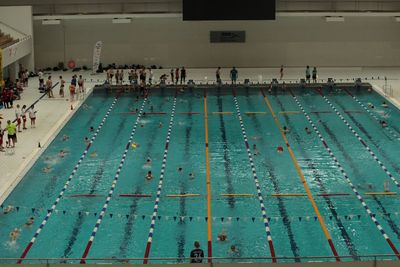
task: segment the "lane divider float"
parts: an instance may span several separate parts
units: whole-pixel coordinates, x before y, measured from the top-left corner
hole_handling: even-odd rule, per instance
[[[366,106],[354,95],[346,88],[344,88],[344,89],[348,95],[354,99],[358,104],[366,110],[368,114],[374,118],[379,124],[381,120],[378,118],[376,114],[375,114]],[[396,133],[388,126],[389,127],[384,127],[396,140],[400,141],[400,136]]]
[[[109,108],[106,113],[90,140],[83,153],[74,167],[72,171],[56,199],[38,228],[35,233],[33,237],[25,248],[20,258],[17,262],[17,264],[21,264],[23,259],[25,258],[31,248],[38,237],[51,216],[56,208],[68,187],[71,181],[77,172],[82,162],[86,156],[91,146],[95,140],[106,121],[117,102],[119,97],[115,97]]]
[[[118,182],[119,176],[122,168],[125,162],[126,157],[131,145],[134,136],[136,132],[137,126],[140,120],[146,103],[148,99],[146,95],[141,106],[137,117],[129,137],[128,142],[125,147],[125,149],[120,162],[116,173],[113,180],[111,187],[109,191],[105,202],[98,217],[87,244],[81,258],[80,264],[84,264],[86,262],[85,260],[89,252],[92,245],[97,232],[101,224],[105,214]]]
[[[330,234],[328,231],[323,218],[321,215],[317,205],[316,204],[309,187],[305,178],[301,170],[297,160],[291,148],[287,138],[277,118],[267,97],[262,88],[260,88],[262,95],[275,122],[285,142],[290,155],[297,171],[304,188],[311,203],[318,220],[326,238],[336,261],[341,261],[341,260],[334,245]]]
[[[336,114],[345,124],[348,128],[359,141],[365,148],[386,174],[395,184],[400,190],[400,184],[383,163],[376,155],[367,144],[361,137],[353,128],[349,123],[343,116],[330,101],[322,92],[320,89],[317,89],[319,93],[321,96],[329,106],[333,109]]]
[[[148,259],[150,252],[155,225],[156,220],[157,216],[161,193],[164,177],[166,166],[168,152],[172,129],[174,124],[174,118],[176,106],[177,98],[177,90],[175,94],[169,123],[167,136],[165,146],[162,164],[160,176],[157,190],[155,204],[154,203],[153,213],[149,230],[148,238],[145,251],[144,259],[143,263],[146,264],[148,263]]]
[[[270,229],[270,227],[264,202],[258,177],[256,171],[252,156],[252,154],[245,129],[243,120],[241,114],[239,105],[237,100],[236,93],[234,89],[232,89],[232,92],[237,115],[240,123],[242,135],[244,139],[249,160],[253,176],[255,185],[257,190],[258,199],[260,203],[261,211],[265,228],[266,233],[271,256],[272,258],[272,262],[275,263],[277,262],[276,257],[275,250]]]
[[[350,186],[352,190],[374,223],[378,229],[393,251],[397,256],[400,260],[400,255],[398,251],[386,233],[381,225],[376,218],[374,213],[370,209],[352,182],[342,166],[322,136],[320,132],[297,98],[290,89],[290,91],[296,103],[312,127],[314,131],[318,136],[323,145],[333,160],[346,181]]]
[[[380,195],[388,196],[397,195],[397,193],[395,192],[368,192],[364,194],[367,195],[371,195],[375,196]]]

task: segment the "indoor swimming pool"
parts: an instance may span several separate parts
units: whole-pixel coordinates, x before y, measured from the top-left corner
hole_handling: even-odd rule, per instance
[[[2,205],[3,211],[0,215],[0,258],[20,258],[23,263],[35,263],[34,258],[57,258],[53,262],[82,263],[93,258],[110,258],[113,262],[146,263],[186,263],[195,240],[199,241],[206,257],[215,257],[212,262],[249,262],[338,261],[369,260],[362,255],[397,254],[400,247],[399,191],[400,187],[400,111],[391,104],[381,105],[386,100],[376,92],[361,88],[320,89],[314,86],[269,90],[263,86],[212,87],[189,89],[155,88],[146,99],[133,92],[114,92],[96,89],[54,139]],[[11,240],[10,233],[17,227],[17,240]],[[30,225],[25,224],[32,216],[35,221]],[[315,256],[328,256],[324,259],[308,258]],[[383,128],[380,121],[384,121],[389,125]],[[145,178],[150,170],[152,179]],[[3,259],[3,263],[17,263]],[[397,259],[388,255],[385,259]]]

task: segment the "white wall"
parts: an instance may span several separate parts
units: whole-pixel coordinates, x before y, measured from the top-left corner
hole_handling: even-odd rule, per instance
[[[13,34],[13,32],[7,32],[7,30],[3,30],[5,31],[15,38],[21,38],[21,34],[24,35],[31,36],[33,39],[33,27],[32,6],[18,6],[16,7],[0,7],[0,21],[10,27],[19,32],[20,34]],[[31,53],[23,58],[22,57],[19,61],[22,65],[32,71],[34,67],[34,49],[32,49],[33,43],[31,38],[25,45],[30,45],[30,49]],[[17,53],[22,53],[22,50],[27,49],[24,47]]]
[[[134,18],[131,24],[112,24],[109,19],[63,20],[61,25],[43,26],[39,20],[34,22],[36,67],[54,66],[60,61],[76,60],[79,65],[91,65],[92,51],[95,41],[103,40],[103,52],[101,62],[106,63],[114,62],[118,64],[132,63],[149,65],[154,64],[166,67],[184,65],[188,67],[212,67],[216,66],[263,67],[284,65],[289,66],[303,66],[307,64],[319,66],[400,66],[400,24],[390,17],[347,17],[345,22],[328,23],[321,17],[278,17],[277,21],[253,22],[184,22],[179,18]],[[246,30],[246,44],[209,44],[209,30]]]

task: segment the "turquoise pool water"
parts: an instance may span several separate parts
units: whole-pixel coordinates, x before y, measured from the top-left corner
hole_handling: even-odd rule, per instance
[[[399,196],[364,195],[369,192],[383,192],[385,180],[391,192],[399,193],[395,182],[400,180],[400,140],[395,137],[400,134],[400,111],[390,104],[388,109],[380,106],[384,99],[376,93],[353,89],[349,91],[323,89],[322,95],[314,89],[294,89],[292,94],[287,91],[265,91],[266,99],[259,88],[235,88],[236,96],[227,88],[207,88],[207,99],[211,202],[207,202],[204,105],[204,88],[190,89],[175,95],[175,89],[155,89],[148,99],[139,98],[133,93],[124,93],[115,101],[115,94],[97,90],[91,95],[45,151],[2,205],[3,209],[11,204],[15,209],[7,214],[0,214],[0,258],[19,258],[25,250],[27,258],[64,258],[67,263],[78,263],[89,243],[86,258],[143,258],[148,247],[150,263],[160,262],[150,258],[188,258],[194,241],[198,239],[207,256],[208,244],[208,222],[211,224],[212,257],[271,257],[271,243],[277,257],[334,256],[333,249],[329,244],[325,228],[339,256],[353,256],[342,260],[365,260],[357,256],[373,254],[393,254],[393,248],[400,248],[400,218],[398,214]],[[392,243],[391,247],[350,186],[304,114],[307,113],[328,146]],[[239,110],[241,115],[269,224],[272,243],[268,241],[257,190],[238,114]],[[112,109],[75,172],[73,170],[86,148],[85,137],[92,138],[95,133],[88,130],[92,126],[96,130],[109,109]],[[293,152],[291,156],[268,106],[268,101],[280,125],[289,127],[290,132],[286,136]],[[215,259],[214,262],[271,262],[271,259]],[[292,158],[295,158],[316,206],[314,208]],[[20,227],[21,233],[16,241],[10,241],[9,232]],[[32,244],[26,249],[44,219],[46,222]],[[389,122],[389,129],[382,128],[376,118]],[[164,173],[159,201],[157,195],[161,173]],[[138,147],[126,146],[133,129],[133,141]],[[72,172],[72,177],[61,198],[57,199]],[[361,104],[373,103],[375,107],[367,112]],[[35,219],[33,226],[23,226],[32,215]],[[226,233],[227,241],[219,241],[217,235],[222,232]],[[145,194],[149,197],[125,197],[124,194]],[[169,197],[177,194],[199,194],[191,197]],[[149,181],[144,178],[150,169],[154,178]],[[98,228],[91,243],[89,241],[97,221]],[[181,262],[184,260],[164,259],[163,263]],[[223,194],[250,194],[250,196],[223,196]],[[298,196],[276,196],[272,194],[301,194]],[[235,254],[229,250],[233,244],[239,250]],[[64,158],[58,156],[59,150],[67,151]],[[325,193],[343,194],[339,196],[320,196]],[[207,218],[208,203],[211,209],[211,218]],[[277,146],[283,146],[283,153],[277,153]],[[151,246],[148,242],[150,228],[152,232]],[[296,259],[278,259],[278,261],[294,261]],[[104,217],[101,212],[107,200]],[[124,151],[127,155],[120,166]],[[113,193],[106,201],[111,187]],[[342,120],[331,105],[342,115]],[[122,169],[115,178],[119,165]],[[316,260],[303,258],[296,261]],[[305,126],[312,131],[306,134]],[[258,151],[252,150],[255,143]],[[70,139],[62,140],[66,134]],[[142,260],[131,260],[132,264]],[[353,129],[362,141],[348,127]],[[166,145],[169,130],[170,136]]]

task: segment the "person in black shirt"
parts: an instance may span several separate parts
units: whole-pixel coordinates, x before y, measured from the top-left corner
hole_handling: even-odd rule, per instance
[[[200,249],[200,243],[197,241],[194,242],[195,249],[192,250],[190,254],[190,258],[191,258],[190,262],[193,263],[202,263],[204,257],[204,253],[202,249]]]
[[[180,73],[181,77],[180,79],[180,83],[181,85],[183,81],[184,84],[186,81],[186,69],[183,67],[182,66]]]

